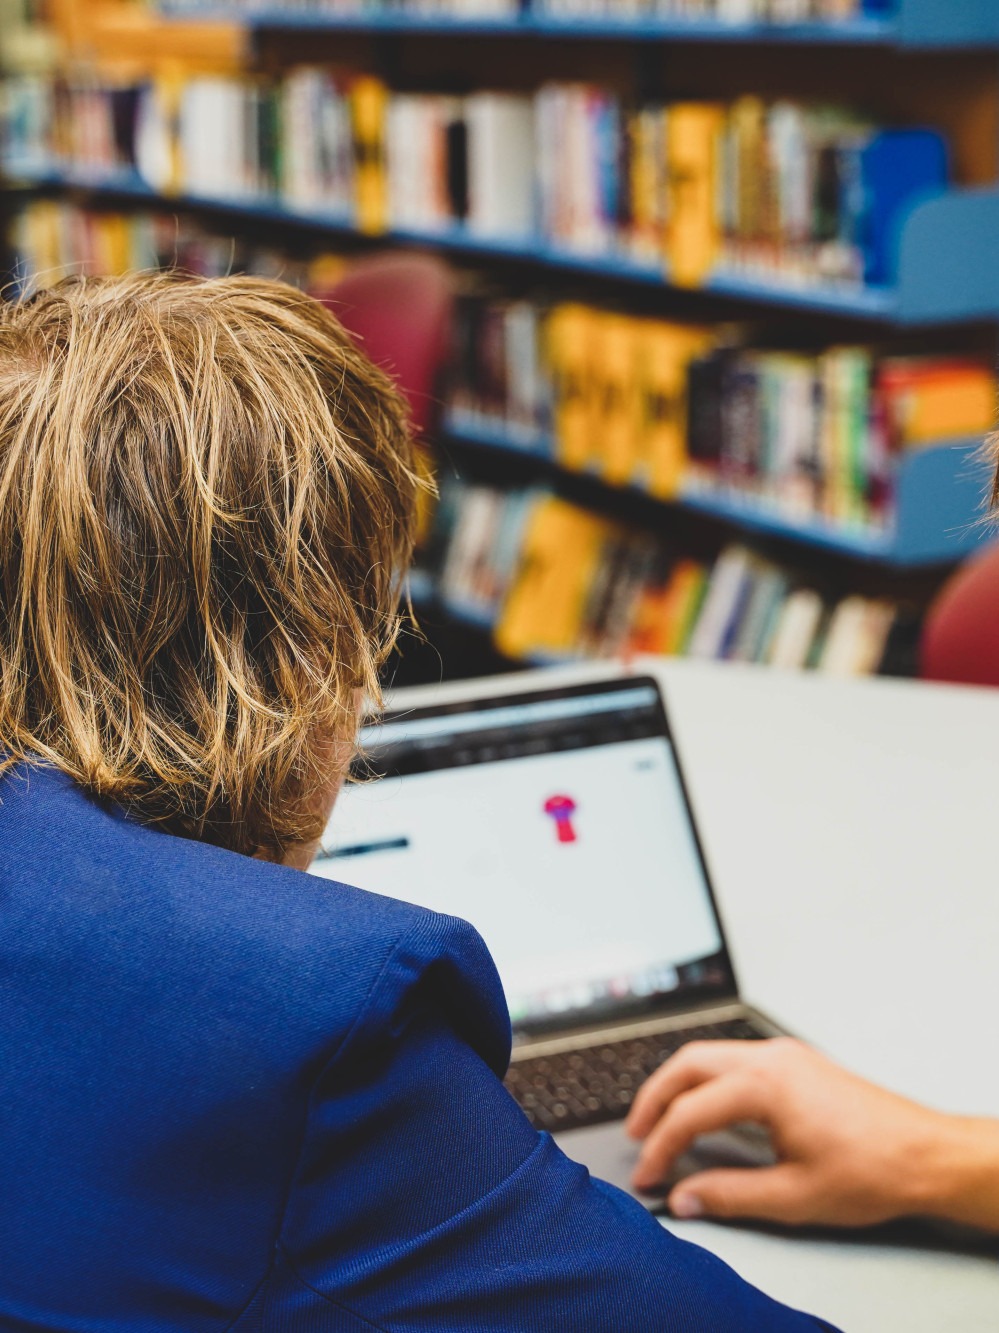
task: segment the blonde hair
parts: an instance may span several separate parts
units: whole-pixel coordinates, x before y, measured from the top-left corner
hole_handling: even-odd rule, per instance
[[[396,637],[399,581],[411,555],[418,481],[404,405],[388,378],[367,360],[324,306],[283,283],[245,277],[205,280],[163,274],[66,281],[0,311],[0,773],[25,760],[51,763],[96,795],[170,831],[249,853],[276,854],[321,832],[308,791],[320,774],[330,741],[352,728],[356,688],[377,697],[379,670]]]

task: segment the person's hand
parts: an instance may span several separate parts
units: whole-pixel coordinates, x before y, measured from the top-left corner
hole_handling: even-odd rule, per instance
[[[635,1188],[648,1189],[664,1178],[672,1162],[700,1135],[750,1120],[766,1127],[779,1161],[771,1167],[708,1170],[687,1178],[673,1189],[668,1201],[674,1216],[752,1217],[792,1224],[868,1225],[906,1214],[932,1213],[999,1229],[999,1124],[942,1115],[881,1089],[845,1071],[798,1041],[783,1038],[761,1042],[698,1042],[689,1044],[651,1076],[637,1094],[625,1128],[644,1144],[634,1178]]]

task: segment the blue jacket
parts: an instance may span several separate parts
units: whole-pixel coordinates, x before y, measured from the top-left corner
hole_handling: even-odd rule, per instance
[[[678,1241],[621,1192],[594,1180],[530,1127],[499,1082],[509,1056],[509,1023],[494,966],[478,935],[458,920],[141,827],[97,803],[53,770],[20,770],[0,782],[0,1329],[5,1333],[357,1333],[396,1331],[626,1333],[632,1330],[815,1333],[817,1322],[774,1304],[701,1249]]]

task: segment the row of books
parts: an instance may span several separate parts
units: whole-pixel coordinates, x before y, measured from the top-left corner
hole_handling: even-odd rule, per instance
[[[894,354],[869,346],[839,346],[811,352],[766,346],[760,333],[747,326],[700,327],[632,316],[580,304],[498,299],[472,289],[459,297],[448,417],[455,433],[489,434],[528,449],[549,450],[564,467],[596,474],[611,484],[637,486],[663,499],[705,490],[751,495],[791,516],[819,515],[845,525],[886,526],[892,518],[894,458],[901,451],[951,439],[982,436],[993,427],[996,405],[996,380],[990,363],[967,355]]]
[[[884,5],[877,0],[538,0],[536,7],[540,13],[563,19],[649,20],[660,19],[713,20],[737,24],[771,23],[777,25],[815,21],[828,22],[847,21],[863,15],[884,13]]]
[[[355,20],[365,18],[399,17],[416,19],[447,18],[456,20],[493,19],[516,20],[522,11],[521,0],[272,0],[187,0],[160,0],[158,7],[162,13],[175,18],[196,18],[206,15],[250,22],[264,18],[270,23],[285,20],[292,26],[307,20]]]
[[[472,278],[457,299],[446,397],[447,423],[452,434],[491,439],[552,457],[565,468],[594,475],[611,485],[637,487],[662,500],[706,492],[744,495],[794,519],[816,514],[844,526],[886,528],[892,522],[896,455],[945,440],[984,436],[994,425],[996,389],[991,365],[967,355],[895,354],[870,346],[839,346],[812,352],[772,347],[753,326],[706,327],[633,316],[576,303],[497,299]],[[307,259],[205,230],[194,221],[163,213],[92,211],[58,199],[32,201],[13,220],[18,279],[25,286],[75,272],[94,274],[173,266],[208,276],[241,270],[280,277],[316,291],[328,290],[348,264],[342,256],[323,254]]]
[[[346,269],[345,259],[328,253],[307,261],[240,238],[214,233],[185,217],[141,210],[127,213],[81,208],[62,199],[36,199],[14,215],[11,227],[16,282],[22,289],[50,282],[71,274],[116,275],[131,271],[172,267],[211,278],[239,271],[274,277],[311,289],[327,289]]]
[[[830,22],[846,20],[868,13],[882,14],[885,7],[883,0],[538,0],[527,8],[544,15],[568,19],[591,19],[595,17],[621,21],[653,18],[712,19],[733,23],[769,22],[783,24],[813,20]],[[285,17],[291,22],[305,18],[334,18],[391,15],[469,17],[515,17],[523,11],[517,0],[160,0],[160,10],[175,17],[196,17],[206,12],[245,20],[266,16],[268,20]]]
[[[601,255],[620,251],[642,260],[664,255],[673,281],[696,286],[718,267],[808,281],[818,280],[883,285],[892,281],[899,223],[916,200],[944,190],[948,177],[947,150],[942,136],[934,130],[908,127],[882,128],[852,109],[744,96],[731,103],[682,102],[665,105],[627,106],[607,89],[581,84],[548,86],[536,96],[536,126],[542,235],[570,249]]]
[[[852,596],[832,602],[785,570],[740,546],[729,546],[711,565],[669,553],[650,536],[638,535],[544,491],[505,491],[451,480],[443,489],[434,528],[423,562],[446,605],[475,621],[492,625],[496,646],[511,658],[531,660],[577,657],[626,657],[640,653],[673,654],[709,659],[763,663],[786,668],[810,667],[838,674],[869,674],[879,669],[897,611],[891,603]]]
[[[663,264],[676,283],[697,286],[719,267],[777,275],[796,282],[831,281],[879,285],[891,282],[900,220],[915,201],[946,188],[947,148],[937,131],[908,127],[881,128],[853,110],[744,96],[729,104],[703,102],[633,105],[597,84],[548,83],[532,95],[485,90],[463,96],[393,91],[374,77],[307,65],[276,79],[191,76],[178,82],[106,86],[88,76],[52,82],[28,76],[10,81],[5,95],[4,154],[9,163],[97,174],[135,171],[157,192],[280,204],[292,210],[334,217],[365,232],[396,230],[441,234],[458,225],[477,238],[558,249],[594,258],[624,257],[655,270]]]

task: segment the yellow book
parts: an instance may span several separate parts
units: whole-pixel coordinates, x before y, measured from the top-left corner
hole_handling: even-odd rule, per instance
[[[354,143],[356,180],[356,222],[360,231],[370,234],[384,233],[388,225],[388,202],[385,157],[385,129],[389,96],[388,87],[380,80],[370,76],[359,76],[352,82],[350,96]]]
[[[668,221],[666,231],[666,257],[671,281],[680,286],[696,287],[705,280],[717,259],[720,242],[720,229],[717,204],[721,153],[721,138],[725,121],[725,110],[721,105],[705,103],[679,103],[670,107],[667,122]]]
[[[754,96],[743,96],[733,104],[729,112],[729,131],[732,136],[736,170],[733,215],[728,221],[737,258],[748,258],[754,246],[758,246],[766,233],[765,177],[767,168],[766,107],[762,99]]]
[[[601,550],[612,527],[607,522],[553,496],[540,499],[527,523],[518,569],[504,603],[495,632],[495,641],[499,650],[514,659],[536,653],[567,653],[575,646],[588,593],[598,567]]]
[[[553,308],[547,320],[545,333],[546,355],[554,388],[554,428],[556,456],[566,467],[582,470],[590,464],[593,455],[594,397],[593,355],[599,332],[600,312],[581,304],[567,303]]]
[[[133,267],[130,218],[122,214],[99,214],[96,221],[97,262],[101,273],[117,276],[123,274]]]
[[[687,379],[690,363],[710,349],[715,337],[709,329],[647,320],[642,326],[641,377],[644,408],[640,444],[635,461],[635,481],[659,498],[667,499],[677,495],[686,468]]]
[[[820,499],[822,513],[835,520],[845,520],[848,515],[848,503],[845,484],[849,446],[849,409],[844,372],[844,348],[830,348],[819,357],[823,407],[820,432],[820,452],[821,460]]]
[[[15,222],[15,245],[18,252],[26,258],[36,286],[46,286],[56,281],[66,273],[63,267],[65,257],[61,243],[61,205],[54,201],[40,200],[29,205]]]
[[[621,314],[605,313],[600,320],[597,354],[592,362],[595,383],[594,442],[596,453],[595,463],[604,479],[611,484],[624,485],[633,480],[639,460],[643,415],[641,384],[642,322]]]

